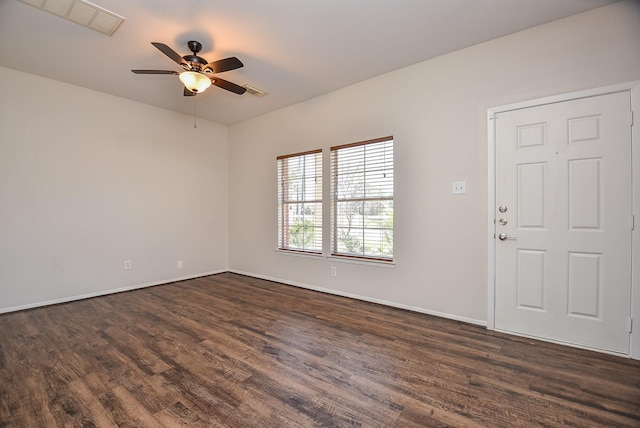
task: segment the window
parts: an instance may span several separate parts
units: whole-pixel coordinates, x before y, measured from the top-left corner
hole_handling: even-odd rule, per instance
[[[393,201],[394,195],[393,136],[379,139],[332,147],[331,152],[331,165],[332,239],[332,255],[391,261],[393,257]]]
[[[322,150],[316,150],[302,153],[281,156],[277,156],[278,194],[278,249],[317,253],[322,253]]]

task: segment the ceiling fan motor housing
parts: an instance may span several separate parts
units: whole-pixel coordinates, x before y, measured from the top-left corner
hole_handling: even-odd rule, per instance
[[[190,67],[186,68],[183,64],[183,68],[199,71],[209,62],[196,54],[201,51],[202,47],[201,43],[196,41],[187,41],[188,49],[192,51],[193,55],[186,55],[182,57],[187,62]]]

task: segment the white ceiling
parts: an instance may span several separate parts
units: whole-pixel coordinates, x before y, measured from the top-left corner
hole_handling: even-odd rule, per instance
[[[244,68],[220,74],[222,78],[241,85],[247,83],[269,92],[267,96],[260,98],[247,94],[237,96],[214,86],[196,97],[198,116],[223,124],[231,124],[321,95],[366,79],[466,47],[561,18],[612,3],[617,0],[179,0],[93,0],[96,4],[126,18],[113,36],[107,36],[15,0],[0,0],[0,66],[14,69],[188,114],[193,114],[193,97],[183,97],[181,84],[175,75],[135,75],[129,69],[155,69],[178,70],[178,66],[149,43],[155,41],[167,44],[181,55],[189,54],[186,41],[197,40],[204,46],[199,55],[211,61],[235,55],[245,64]]]

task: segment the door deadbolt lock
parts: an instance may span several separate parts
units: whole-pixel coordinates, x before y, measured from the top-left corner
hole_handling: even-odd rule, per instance
[[[500,207],[499,205],[499,209],[498,207],[499,212],[503,213],[507,212],[507,207],[503,205],[501,205]]]
[[[506,225],[507,225],[508,221],[506,219],[502,218],[498,220],[498,223],[503,226]]]

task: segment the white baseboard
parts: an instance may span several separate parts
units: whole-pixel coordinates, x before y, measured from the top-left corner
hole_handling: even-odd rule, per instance
[[[118,288],[99,291],[97,292],[80,295],[66,297],[58,299],[43,301],[12,307],[4,308],[0,308],[0,314],[35,308],[45,306],[52,305],[101,296],[134,290],[154,286],[191,279],[227,272],[227,268],[222,270],[207,272],[157,281]]]
[[[483,321],[436,311],[432,311],[417,307],[355,294],[342,292],[334,290],[263,275],[232,269],[223,269],[217,271],[205,272],[197,274],[129,286],[80,295],[66,297],[58,299],[44,301],[12,307],[4,308],[0,308],[0,314],[12,312],[80,300],[139,289],[154,286],[228,272],[244,275],[276,282],[288,285],[320,292],[388,306],[439,317],[487,327],[487,322]]]
[[[439,317],[481,326],[486,327],[487,323],[486,321],[468,318],[441,312],[428,310],[423,308],[388,301],[334,290],[291,281],[233,269],[227,271],[234,273],[276,282],[311,290],[325,293],[354,299],[383,305],[411,311]]]

